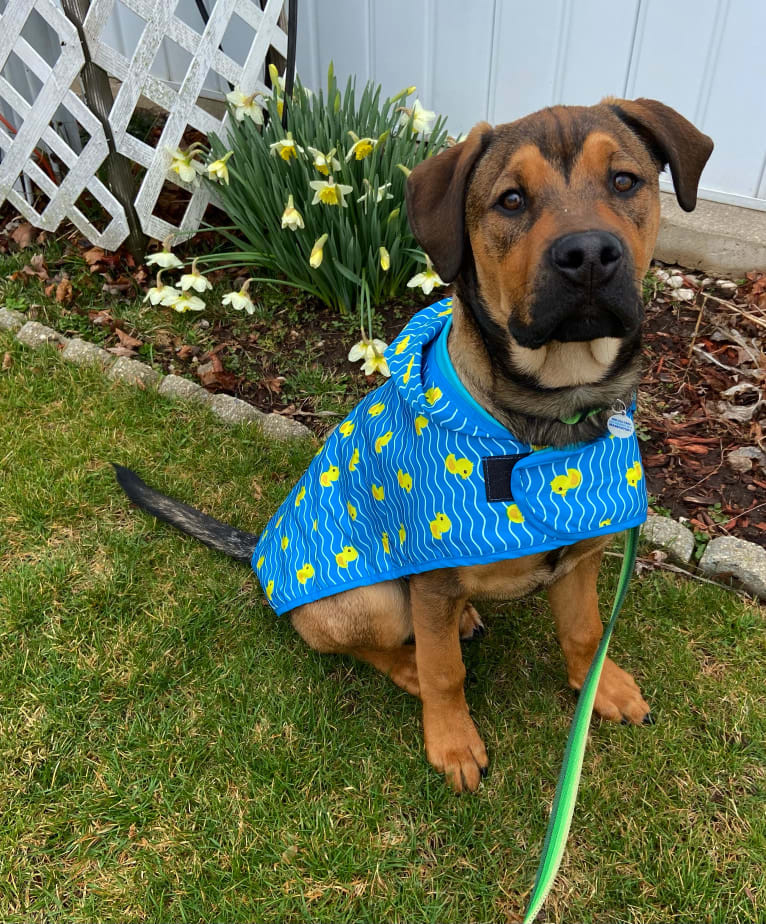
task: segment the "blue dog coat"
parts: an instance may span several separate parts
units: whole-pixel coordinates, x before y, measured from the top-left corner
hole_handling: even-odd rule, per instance
[[[260,536],[251,561],[273,609],[280,614],[304,604],[347,589],[448,566],[488,563],[553,549],[587,538],[621,531],[646,520],[647,500],[631,409],[610,419],[610,433],[594,441],[556,449],[521,443],[473,399],[456,376],[445,347],[451,316],[451,299],[446,299],[417,313],[386,351],[391,379],[364,398],[330,436]]]

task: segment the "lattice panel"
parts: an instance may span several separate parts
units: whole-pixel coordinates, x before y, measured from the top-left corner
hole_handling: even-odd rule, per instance
[[[76,30],[59,8],[47,0],[22,0],[10,4],[2,17],[0,32],[0,98],[15,113],[16,133],[0,124],[0,202],[7,198],[22,215],[36,227],[53,231],[66,216],[93,243],[109,249],[117,248],[127,235],[128,227],[122,207],[95,174],[107,156],[108,151],[103,129],[99,121],[70,88],[83,66],[84,58]],[[48,63],[21,34],[34,10],[41,16],[59,40],[60,51],[54,63]],[[75,151],[50,123],[64,109],[87,139],[81,150]],[[98,229],[81,210],[83,194],[87,191],[107,216],[106,226]],[[26,97],[7,79],[14,64],[26,67],[30,77],[25,81]],[[50,152],[59,160],[53,177],[41,165],[38,155]],[[22,191],[25,178],[37,188],[34,205],[27,200]],[[34,94],[31,102],[26,96]]]
[[[172,233],[185,237],[195,232],[211,197],[209,186],[189,187],[168,171],[175,151],[189,127],[206,135],[213,132],[225,138],[228,113],[221,121],[199,105],[202,88],[216,79],[220,87],[239,86],[245,93],[268,92],[264,82],[265,58],[270,48],[287,57],[287,36],[278,23],[285,0],[267,0],[263,9],[254,0],[218,0],[209,6],[209,19],[200,32],[177,15],[179,0],[118,0],[141,28],[131,56],[107,44],[108,25],[117,0],[93,0],[83,26],[91,58],[121,84],[108,117],[117,150],[135,163],[143,174],[135,204],[144,233],[160,240]],[[10,0],[0,20],[0,101],[10,106],[21,122],[15,135],[0,125],[0,201],[6,197],[35,226],[53,230],[67,216],[92,242],[113,250],[128,236],[128,226],[121,206],[95,175],[108,153],[103,128],[71,88],[85,62],[75,29],[60,9],[47,0]],[[62,50],[54,64],[48,64],[20,34],[33,8],[59,36]],[[155,147],[129,132],[132,115],[148,104],[167,116]],[[6,79],[5,64],[14,56],[33,73],[41,87],[31,104]],[[183,190],[189,202],[178,226],[156,213],[158,200],[166,182]],[[63,107],[77,121],[88,140],[78,154],[51,128],[51,119]],[[108,227],[99,230],[81,212],[77,203],[86,189],[109,215]],[[171,48],[176,69],[179,61],[187,63],[177,87],[153,74],[160,56]],[[35,160],[34,151],[45,145],[64,166],[62,182],[55,183]],[[234,28],[242,45],[242,34],[252,37],[244,61],[239,62],[221,48]],[[21,193],[18,181],[25,174],[48,200],[43,209],[36,211]]]

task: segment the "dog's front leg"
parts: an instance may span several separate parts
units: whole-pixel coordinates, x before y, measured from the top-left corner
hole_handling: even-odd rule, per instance
[[[460,620],[466,604],[466,596],[445,595],[445,589],[455,582],[445,576],[445,572],[430,572],[422,575],[413,575],[410,579],[411,606],[415,639],[415,650],[423,712],[424,737],[427,756],[434,767],[445,774],[449,783],[457,792],[476,789],[488,765],[486,750],[470,716],[464,693],[465,670],[460,645]]]

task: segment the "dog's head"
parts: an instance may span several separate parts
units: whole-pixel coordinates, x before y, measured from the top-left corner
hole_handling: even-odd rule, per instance
[[[581,384],[556,380],[556,371],[544,372],[547,346],[588,342],[603,373],[626,355],[628,343],[636,350],[642,316],[641,284],[651,259],[659,225],[659,172],[669,164],[680,206],[690,212],[695,206],[699,178],[713,147],[712,141],[674,110],[655,100],[608,100],[591,107],[554,107],[494,128],[483,122],[475,126],[465,141],[421,163],[412,172],[407,183],[407,207],[412,230],[444,281],[455,281],[460,300],[473,316],[492,362],[535,384],[552,387]]]

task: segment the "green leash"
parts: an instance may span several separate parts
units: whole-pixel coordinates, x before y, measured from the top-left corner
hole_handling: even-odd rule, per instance
[[[635,526],[626,532],[623,562],[611,615],[580,692],[568,738],[563,763],[559,777],[536,878],[523,924],[533,924],[553,884],[562,859],[574,811],[586,744],[589,725],[598,684],[615,622],[624,601],[636,559],[639,528]]]

